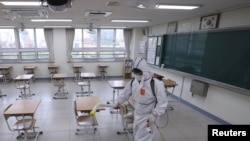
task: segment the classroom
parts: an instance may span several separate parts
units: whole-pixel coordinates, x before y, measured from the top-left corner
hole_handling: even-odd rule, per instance
[[[77,17],[71,22],[59,23],[55,22],[50,25],[46,22],[29,22],[30,18],[21,18],[13,12],[22,9],[34,10],[34,7],[10,7],[3,5],[0,0],[0,7],[2,14],[0,21],[0,109],[1,113],[0,120],[0,141],[30,140],[51,141],[55,140],[68,141],[84,140],[89,141],[101,141],[118,140],[122,141],[133,140],[133,131],[129,130],[134,126],[125,124],[122,109],[117,110],[111,107],[101,107],[90,120],[91,124],[85,126],[77,124],[77,113],[90,113],[95,105],[101,103],[105,105],[114,104],[114,99],[124,92],[124,86],[135,76],[132,72],[134,60],[138,57],[143,57],[147,61],[152,77],[164,82],[168,101],[167,116],[163,119],[162,124],[156,131],[153,141],[210,141],[208,133],[208,125],[250,125],[250,66],[249,62],[250,48],[250,0],[240,0],[233,2],[224,0],[208,2],[206,0],[185,2],[185,0],[180,0],[178,3],[201,6],[194,10],[173,12],[174,11],[159,12],[159,16],[166,15],[166,20],[158,17],[154,19],[157,13],[156,9],[134,9],[130,6],[134,2],[146,2],[173,3],[173,1],[159,0],[129,0],[130,2],[123,0],[105,0],[101,2],[97,0],[88,1],[84,0],[67,0],[66,7],[48,5],[39,7],[45,16],[56,18],[68,19],[70,17],[64,17],[64,13],[68,12]],[[10,126],[13,121],[7,122],[8,114],[18,102],[24,100],[29,100],[33,103],[24,109],[33,109],[32,118],[37,133],[30,138],[22,129],[20,134]],[[107,19],[123,18],[114,16],[119,10],[115,4],[120,4],[120,11],[127,8],[128,15],[125,19],[133,16],[133,11],[142,19],[148,19],[149,23],[110,23]],[[73,9],[81,9],[82,4],[86,9],[82,10],[81,19],[78,15]],[[175,84],[171,87],[167,87],[166,80],[172,80]],[[33,35],[33,44],[27,40],[29,34]],[[87,112],[79,107],[92,107]],[[85,17],[84,11],[88,11],[90,17]],[[215,20],[212,25],[206,20]],[[34,44],[42,47],[30,47]],[[87,7],[84,3],[95,6]],[[9,39],[13,37],[17,41]],[[83,47],[90,44],[90,47]],[[213,7],[210,11],[208,7]],[[196,9],[201,9],[198,13]],[[78,18],[78,22],[73,21]],[[97,8],[92,10],[88,8]]]

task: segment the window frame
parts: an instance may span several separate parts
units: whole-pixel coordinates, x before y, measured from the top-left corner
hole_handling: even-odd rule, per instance
[[[116,34],[117,30],[121,30],[122,29],[113,28],[109,28],[109,29],[113,30],[114,34],[112,47],[101,47],[101,30],[103,30],[108,29],[106,28],[100,29],[102,28],[96,28],[97,40],[97,47],[84,47],[84,40],[82,40],[80,47],[74,48],[75,42],[73,43],[73,47],[70,55],[71,57],[71,62],[88,61],[124,61],[127,55],[126,54],[126,50],[125,45],[124,43],[124,47],[116,47]],[[96,53],[96,57],[89,57],[89,58],[83,55],[81,58],[74,58],[72,54],[79,53],[81,53],[78,55],[92,53]],[[104,52],[110,52],[112,53],[111,57],[104,57],[102,56]],[[77,28],[74,30],[81,30],[82,38],[84,38],[84,30],[86,30],[86,28]],[[123,57],[118,57],[122,54],[116,54],[116,52],[123,52]]]
[[[37,40],[38,40],[36,35],[37,29],[44,29],[42,28],[26,28],[33,31],[34,41],[34,47],[23,47],[21,46],[20,33],[19,29],[15,28],[11,28],[9,29],[14,31],[15,43],[16,47],[14,48],[1,48],[0,46],[0,62],[4,63],[5,62],[11,63],[22,62],[50,62],[50,56],[49,54],[51,53],[47,46],[45,47],[47,48],[41,47],[43,48],[38,47]],[[47,55],[47,57],[43,58],[42,57],[41,58],[42,54],[48,54]],[[32,55],[30,59],[26,57],[28,56],[30,52]],[[13,54],[11,53],[16,54],[12,57],[11,57],[13,55],[6,55],[5,57],[5,54]],[[46,45],[46,40],[44,44]],[[2,29],[4,29],[3,27]],[[10,58],[14,58],[12,59]],[[27,55],[24,55],[25,54]],[[15,56],[17,57],[14,57]]]

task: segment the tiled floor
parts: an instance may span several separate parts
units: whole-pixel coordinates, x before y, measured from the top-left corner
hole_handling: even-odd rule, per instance
[[[117,131],[123,131],[120,115],[116,114],[111,114],[109,109],[97,113],[97,118],[99,125],[97,129],[97,133],[95,134],[88,132],[83,135],[75,135],[75,131],[77,127],[73,111],[73,101],[76,96],[76,92],[80,91],[80,87],[76,85],[78,83],[71,80],[66,80],[66,90],[69,92],[68,99],[53,99],[54,94],[57,90],[53,82],[45,81],[38,81],[31,83],[31,91],[37,94],[31,98],[40,98],[42,101],[35,115],[38,120],[37,124],[39,128],[43,133],[39,138],[40,141],[78,141],[127,141],[131,140],[128,135],[124,134],[117,135]],[[207,125],[210,124],[220,124],[219,123],[210,118],[179,102],[169,102],[175,109],[172,111],[168,111],[168,123],[166,127],[160,129],[167,141],[207,141]],[[15,83],[0,83],[0,88],[2,92],[8,96],[0,98],[0,111],[2,113],[7,106],[15,101],[20,93],[15,87]],[[94,80],[91,81],[93,94],[99,96],[104,103],[112,99],[113,90],[106,81]],[[0,118],[0,141],[15,141],[18,133],[9,131],[5,122],[3,115],[1,114]],[[159,133],[157,133],[154,141],[161,141]]]

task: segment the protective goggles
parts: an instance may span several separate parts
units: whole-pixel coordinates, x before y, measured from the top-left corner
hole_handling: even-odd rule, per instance
[[[135,74],[140,75],[144,74],[143,73],[140,69],[136,68],[133,68],[132,72]]]

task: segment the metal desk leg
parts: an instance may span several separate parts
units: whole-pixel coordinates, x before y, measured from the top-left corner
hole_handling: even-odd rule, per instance
[[[110,109],[110,113],[117,114],[119,113],[119,109],[114,109],[112,106]],[[116,91],[115,87],[113,90],[113,98],[112,102],[114,105],[115,101],[115,89]],[[119,95],[119,89],[117,89],[117,95]]]
[[[91,91],[91,83],[89,78],[88,80],[88,93],[89,95],[93,93],[93,91]]]

